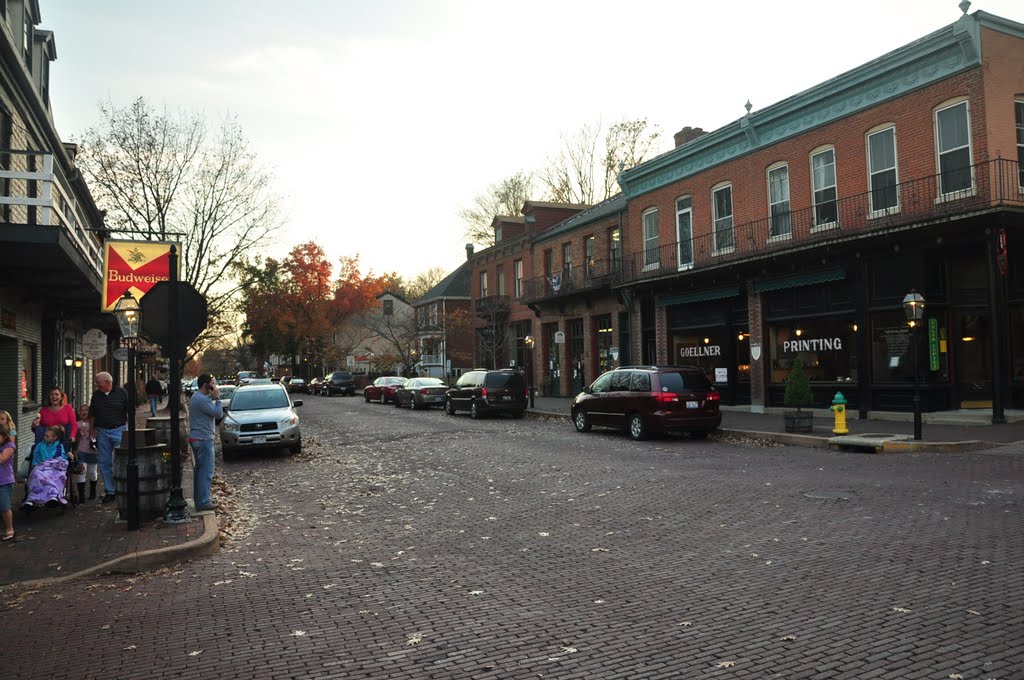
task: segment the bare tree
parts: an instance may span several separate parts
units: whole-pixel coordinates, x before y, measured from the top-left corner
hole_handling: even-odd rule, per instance
[[[490,298],[477,301],[478,316],[482,317],[485,321],[485,326],[477,328],[477,345],[480,359],[488,368],[497,369],[506,357],[509,332],[509,310],[507,305],[497,298]]]
[[[404,292],[405,299],[410,302],[416,301],[446,277],[449,274],[445,268],[439,266],[437,267],[432,267],[416,275],[410,282],[405,285]]]
[[[520,171],[513,175],[489,186],[486,191],[475,197],[473,207],[462,210],[459,215],[466,225],[465,237],[475,244],[487,246],[494,244],[493,220],[496,216],[505,215],[515,216],[520,214],[523,204],[529,200],[534,189],[534,179],[531,173]]]
[[[649,126],[647,118],[632,120],[624,120],[610,126],[605,139],[604,175],[603,198],[609,198],[619,192],[617,177],[621,171],[635,167],[644,161],[654,149],[660,138],[659,126]]]
[[[403,373],[407,375],[412,372],[417,361],[416,349],[419,330],[415,309],[410,306],[394,304],[389,311],[381,307],[368,310],[361,314],[359,326],[366,330],[373,339],[374,346],[383,350],[382,354],[387,357],[395,364],[401,365]]]
[[[109,103],[100,106],[100,122],[86,131],[79,159],[99,205],[107,211],[107,226],[117,235],[136,239],[181,241],[184,277],[208,300],[209,325],[191,347],[195,353],[231,331],[233,300],[240,283],[231,276],[233,264],[254,249],[266,247],[281,224],[276,197],[271,190],[271,174],[260,165],[235,117],[226,117],[212,135],[208,133],[205,117],[195,113],[158,111],[143,97],[122,108]]]

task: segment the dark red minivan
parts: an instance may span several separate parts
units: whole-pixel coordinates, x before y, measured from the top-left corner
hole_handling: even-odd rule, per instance
[[[572,420],[578,432],[588,432],[592,426],[611,427],[626,430],[634,440],[641,440],[651,433],[677,433],[688,432],[698,436],[705,436],[719,427],[721,422],[720,395],[701,368],[694,366],[629,366],[618,368],[603,374],[577,396],[571,408]]]

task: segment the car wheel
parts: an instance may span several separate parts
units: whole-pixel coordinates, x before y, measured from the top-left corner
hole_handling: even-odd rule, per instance
[[[578,432],[583,433],[589,432],[591,429],[591,423],[587,415],[586,411],[581,408],[577,410],[573,417],[573,422],[575,427]]]
[[[393,400],[393,403],[396,408],[401,408],[402,405],[398,396],[396,395]]]
[[[453,416],[456,414],[456,410],[452,401],[451,398],[447,398],[445,404],[444,409],[447,415]]]
[[[647,431],[642,417],[638,414],[631,414],[629,422],[629,435],[633,440],[638,441],[645,439],[647,435]]]
[[[291,446],[289,448],[290,453],[293,455],[301,453],[302,449],[302,441],[301,439]]]
[[[416,410],[419,408],[417,405],[416,401],[415,396],[410,396],[409,406],[410,410]]]
[[[480,419],[481,415],[478,405],[478,403],[475,399],[470,402],[470,410],[469,408],[471,418],[476,419]]]
[[[368,403],[370,402],[370,398],[368,394],[364,392],[364,399],[366,403]]]

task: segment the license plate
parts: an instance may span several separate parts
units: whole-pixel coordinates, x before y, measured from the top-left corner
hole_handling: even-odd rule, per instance
[[[267,442],[267,435],[258,435],[253,437],[253,444],[263,444]]]
[[[512,398],[511,395],[505,395],[501,398],[505,401],[511,401]]]
[[[697,401],[687,401],[686,403],[686,407],[690,409],[694,409],[699,407],[699,405]]]

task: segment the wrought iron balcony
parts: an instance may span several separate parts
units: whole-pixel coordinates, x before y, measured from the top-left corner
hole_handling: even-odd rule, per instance
[[[422,354],[420,357],[420,363],[425,366],[433,366],[442,364],[441,355],[435,354]]]
[[[492,295],[475,299],[475,313],[477,317],[491,318],[499,316],[506,315],[510,312],[510,298],[506,295]]]
[[[1018,162],[998,159],[971,166],[954,172],[920,178],[836,200],[826,204],[780,214],[676,242],[632,254],[627,258],[621,281],[626,282],[645,280],[807,247],[819,242],[840,240],[856,235],[938,221],[1009,205],[1024,207],[1024,176]]]
[[[554,273],[550,276],[542,276],[524,280],[521,301],[528,303],[574,295],[580,293],[609,287],[619,280],[623,264],[622,260],[602,260],[583,264],[564,271]]]

